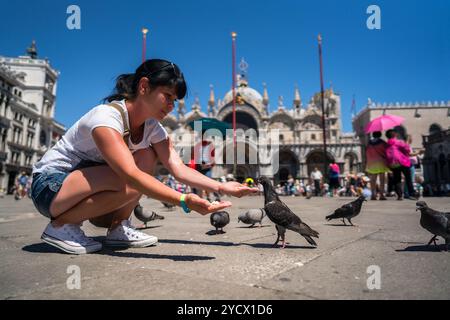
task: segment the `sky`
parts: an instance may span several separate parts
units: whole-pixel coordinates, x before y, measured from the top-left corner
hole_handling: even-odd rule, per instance
[[[376,102],[450,101],[450,0],[369,1],[361,0],[324,1],[276,0],[241,1],[173,0],[169,1],[63,0],[12,1],[0,0],[3,15],[0,21],[0,55],[10,57],[23,55],[33,39],[36,40],[39,58],[48,58],[52,66],[59,71],[56,110],[56,120],[69,127],[85,113],[113,91],[115,78],[120,74],[133,72],[142,61],[142,39],[141,28],[145,26],[150,30],[147,36],[147,58],[164,58],[178,64],[184,73],[188,86],[186,105],[189,111],[197,94],[203,110],[206,111],[211,83],[214,87],[216,99],[222,99],[231,88],[231,31],[237,32],[236,49],[237,63],[243,57],[248,64],[248,85],[263,94],[263,83],[267,84],[271,110],[276,110],[279,96],[283,96],[285,105],[291,108],[296,84],[299,88],[304,105],[320,88],[320,83],[317,35],[321,33],[323,40],[324,87],[333,86],[334,91],[340,94],[343,128],[346,133],[352,131],[351,120],[352,97],[354,96],[357,112],[365,106],[369,97]],[[81,30],[69,30],[65,24],[70,15],[66,12],[69,5],[78,5],[81,11]],[[381,29],[369,30],[366,23],[370,15],[366,11],[370,5],[378,5],[381,13]]]

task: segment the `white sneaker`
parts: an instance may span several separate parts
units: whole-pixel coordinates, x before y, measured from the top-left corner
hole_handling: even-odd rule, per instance
[[[55,227],[50,223],[49,223],[40,238],[45,242],[65,252],[73,254],[82,254],[94,252],[98,251],[102,249],[102,244],[86,236],[83,231],[80,227],[82,225],[70,224],[66,224],[60,227]]]
[[[106,245],[112,246],[131,247],[145,247],[153,245],[157,243],[158,241],[157,237],[149,235],[139,231],[132,227],[129,220],[123,220],[119,226],[112,230],[109,230],[104,243]]]

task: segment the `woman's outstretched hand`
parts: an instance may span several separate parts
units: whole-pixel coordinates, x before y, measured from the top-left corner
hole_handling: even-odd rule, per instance
[[[222,184],[220,187],[220,193],[240,198],[249,194],[255,193],[259,191],[259,189],[257,188],[251,188],[247,186],[245,186],[237,182],[236,182],[230,181],[232,182],[227,182]]]
[[[223,201],[216,203],[215,202],[211,203],[208,201],[199,197],[198,195],[191,193],[186,195],[185,202],[189,209],[190,209],[199,213],[203,215],[209,214],[226,208],[232,206],[231,202],[227,201]]]

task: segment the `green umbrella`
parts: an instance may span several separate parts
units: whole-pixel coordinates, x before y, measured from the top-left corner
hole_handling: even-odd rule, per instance
[[[227,129],[231,129],[232,128],[231,124],[230,124],[226,122],[220,121],[214,118],[199,118],[199,119],[192,121],[188,124],[193,130],[194,128],[194,123],[197,122],[201,122],[202,133],[209,129],[215,129],[220,130],[223,135],[225,135]]]

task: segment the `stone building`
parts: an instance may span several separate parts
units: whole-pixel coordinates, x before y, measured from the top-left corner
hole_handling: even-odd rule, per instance
[[[447,192],[450,192],[450,129],[445,130],[437,130],[427,135],[423,135],[423,145],[425,149],[425,153],[423,159],[424,182],[431,185],[439,190],[440,188],[445,186]]]
[[[405,119],[401,126],[395,128],[405,140],[406,135],[411,135],[412,139],[411,146],[413,150],[423,149],[422,138],[425,135],[429,135],[435,132],[450,128],[450,101],[433,102],[399,103],[376,103],[368,99],[368,103],[352,120],[354,130],[362,143],[363,155],[363,164],[365,164],[365,145],[367,144],[369,137],[364,131],[365,126],[373,119],[384,114],[390,114],[400,116]],[[423,174],[419,169],[416,173]]]
[[[48,60],[44,59],[38,59],[34,40],[32,44],[27,50],[28,56],[10,57],[0,56],[0,189],[11,193],[16,178],[19,173],[23,171],[30,175],[32,171],[32,165],[41,158],[47,149],[54,145],[65,132],[65,127],[54,119],[57,82],[59,72],[52,68]]]
[[[274,112],[269,112],[269,96],[267,87],[264,83],[262,94],[250,86],[246,74],[246,70],[241,69],[242,73],[238,77],[237,85],[235,89],[236,99],[236,127],[246,130],[252,129],[256,131],[277,129],[278,136],[271,143],[276,143],[278,150],[275,158],[279,158],[279,168],[271,164],[255,163],[248,162],[249,154],[255,154],[260,157],[260,139],[256,144],[247,137],[238,138],[238,150],[240,143],[245,151],[245,163],[238,163],[236,171],[236,179],[241,180],[247,177],[256,177],[260,175],[266,175],[273,179],[276,183],[286,181],[289,175],[301,180],[306,181],[315,166],[322,170],[324,161],[321,98],[320,93],[316,94],[305,104],[302,100],[298,86],[294,89],[292,103],[286,103],[282,96],[278,97],[277,108]],[[357,137],[351,133],[343,133],[341,121],[341,105],[340,96],[330,88],[325,93],[327,153],[327,162],[334,160],[338,163],[341,169],[341,174],[345,174],[351,171],[356,173],[361,170],[361,147]],[[177,115],[170,114],[163,120],[163,124],[170,134],[176,145],[184,156],[191,146],[191,136],[195,134],[188,124],[203,117],[211,117],[232,124],[233,96],[232,90],[226,93],[223,98],[216,101],[212,85],[208,102],[207,113],[203,112],[197,97],[190,111],[186,113],[185,101],[179,101]],[[233,165],[223,160],[224,164],[217,164],[213,170],[213,177],[217,178],[233,172]],[[160,167],[159,174],[165,174],[164,168]],[[227,150],[222,150],[222,154],[225,160]]]

